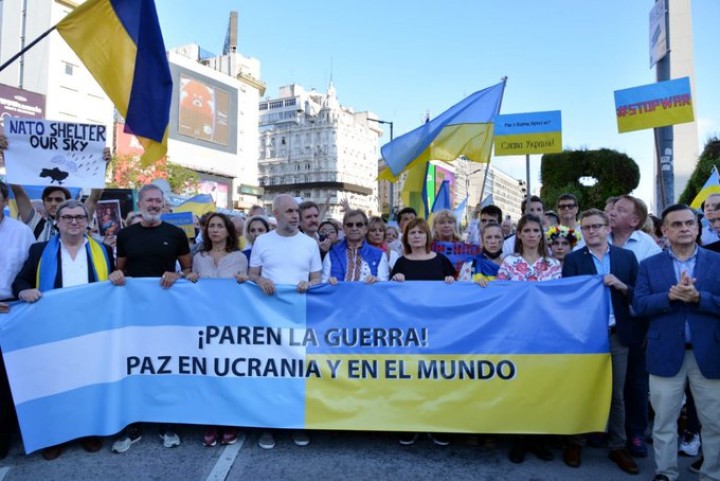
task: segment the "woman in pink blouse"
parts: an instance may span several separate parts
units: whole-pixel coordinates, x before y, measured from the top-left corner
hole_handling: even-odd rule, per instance
[[[238,237],[234,226],[229,217],[221,213],[213,213],[207,219],[203,234],[203,245],[200,251],[193,257],[193,272],[186,277],[192,282],[197,282],[199,278],[234,278],[239,283],[245,282],[248,278],[247,274],[248,264],[247,258],[239,249]],[[219,442],[223,444],[234,444],[238,438],[238,427],[208,426],[204,435],[203,443],[207,446],[216,446]]]
[[[543,281],[561,278],[562,266],[557,260],[547,255],[547,247],[542,222],[539,217],[531,214],[525,214],[520,218],[516,234],[514,254],[506,256],[501,265],[496,278],[500,280],[531,281]]]

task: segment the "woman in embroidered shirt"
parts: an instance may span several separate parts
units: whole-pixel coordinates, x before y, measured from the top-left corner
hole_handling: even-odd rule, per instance
[[[496,278],[500,280],[527,281],[543,281],[561,278],[561,265],[559,261],[549,256],[545,240],[545,236],[541,219],[533,214],[525,214],[519,219],[514,250],[514,254],[506,256],[501,265]],[[524,461],[526,452],[531,451],[539,458],[545,461],[553,460],[555,455],[546,448],[546,439],[542,436],[514,436],[509,458],[514,463],[520,463]]]
[[[547,255],[547,248],[542,223],[539,217],[531,214],[525,214],[520,219],[517,230],[514,250],[514,254],[508,255],[503,261],[497,275],[497,280],[534,281],[542,281],[560,278],[562,268],[560,262]]]

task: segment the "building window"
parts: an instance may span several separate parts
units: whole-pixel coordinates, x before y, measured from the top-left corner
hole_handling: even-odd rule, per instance
[[[293,99],[289,99],[285,101],[284,105],[287,106],[295,106],[296,104],[296,100],[294,97]]]
[[[279,108],[283,107],[283,102],[282,100],[280,101],[276,101],[270,102],[269,107],[270,109]]]
[[[268,103],[261,103],[259,106],[259,110],[261,111],[268,110]]]
[[[312,196],[312,192],[310,191],[305,191],[303,197],[307,199],[307,198],[311,198]]]
[[[74,65],[70,63],[66,62],[64,62],[64,71],[66,75],[72,76],[74,72]]]

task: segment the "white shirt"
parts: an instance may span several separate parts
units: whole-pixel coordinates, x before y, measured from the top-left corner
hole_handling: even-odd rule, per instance
[[[279,235],[275,230],[257,237],[253,246],[250,261],[250,268],[261,267],[261,276],[272,281],[276,284],[296,285],[302,281],[308,281],[310,273],[322,271],[322,265],[318,245],[315,240],[300,232],[288,237]]]
[[[35,238],[30,228],[22,222],[4,215],[0,223],[0,300],[13,298],[11,286],[17,274],[21,269],[29,254],[29,248],[35,242]]]
[[[83,285],[88,283],[88,263],[86,247],[88,241],[85,237],[82,244],[76,254],[75,259],[72,258],[67,248],[60,238],[60,244],[62,280],[62,287],[69,287],[79,285]]]
[[[662,249],[657,244],[652,236],[641,231],[635,230],[627,240],[624,245],[620,246],[631,251],[635,254],[638,263],[649,257],[662,252]],[[611,233],[608,239],[609,244],[615,245],[613,241],[613,234]]]

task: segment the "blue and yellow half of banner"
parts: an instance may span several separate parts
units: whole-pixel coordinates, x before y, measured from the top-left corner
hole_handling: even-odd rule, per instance
[[[562,152],[562,132],[561,111],[540,112],[509,114],[496,116],[494,122],[495,134],[495,156],[521,155]]]
[[[622,90],[614,91],[618,131],[622,133],[632,131],[690,122],[694,121],[694,114],[689,77],[676,79]]]
[[[126,129],[136,136],[145,149],[142,158],[144,166],[166,155],[169,115],[172,92],[172,81],[161,31],[153,0],[87,0],[55,26],[59,33],[73,50],[108,96],[125,120]]]
[[[280,286],[277,295],[267,297],[252,283],[240,285],[231,280],[201,279],[196,285],[182,280],[169,289],[161,289],[158,279],[130,279],[124,288],[106,282],[49,291],[35,304],[14,304],[9,314],[1,316],[2,349],[27,452],[88,435],[112,435],[132,422],[149,422],[249,426],[256,427],[355,430],[569,434],[603,430],[608,419],[611,388],[611,368],[607,330],[607,291],[599,277],[577,277],[542,283],[493,282],[487,289],[468,283],[423,282],[322,285],[303,295],[290,286]]]

